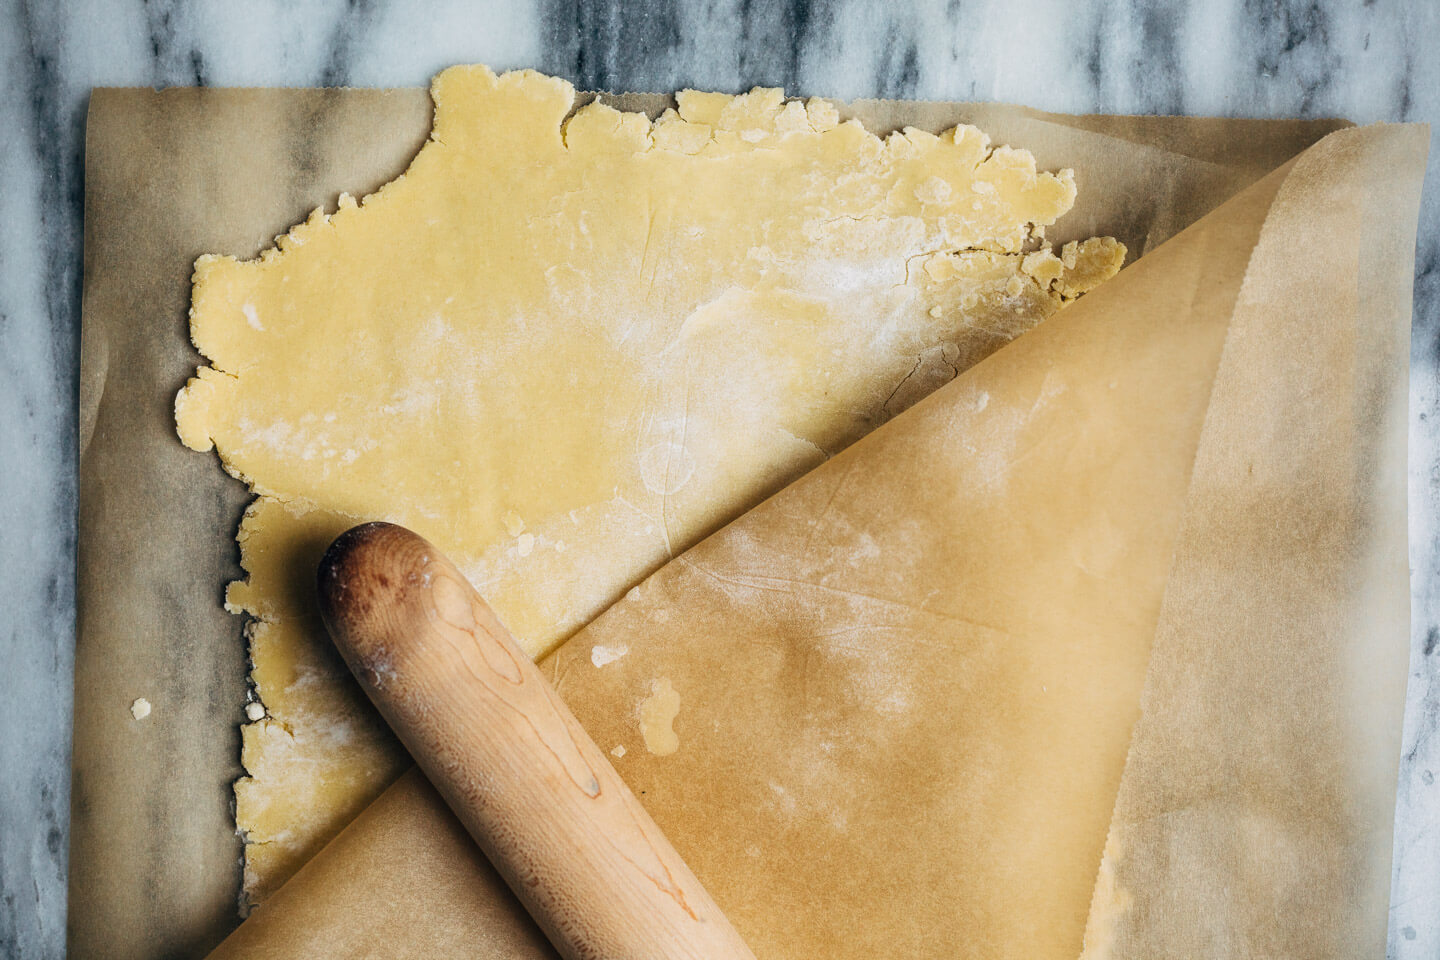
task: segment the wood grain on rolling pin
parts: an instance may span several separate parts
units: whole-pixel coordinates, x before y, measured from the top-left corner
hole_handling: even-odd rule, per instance
[[[336,540],[320,565],[319,586],[321,610],[338,647],[363,687],[464,824],[564,957],[578,960],[685,960],[689,958],[754,958],[745,944],[565,705],[464,576],[428,542],[402,527],[374,522],[353,529]]]

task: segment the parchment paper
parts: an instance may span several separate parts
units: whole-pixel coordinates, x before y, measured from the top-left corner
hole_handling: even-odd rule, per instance
[[[77,656],[76,788],[72,870],[71,953],[76,956],[199,956],[232,925],[239,861],[228,805],[245,679],[239,625],[219,610],[219,584],[236,573],[230,539],[240,504],[240,487],[174,442],[168,402],[196,360],[185,341],[186,280],[194,255],[221,250],[247,255],[341,189],[364,192],[399,172],[427,130],[426,97],[418,91],[98,91],[93,100],[87,157],[87,256],[82,385],[82,530],[80,647]],[[489,876],[414,775],[402,781],[226,944],[236,956],[360,955],[383,944],[383,955],[477,955],[477,929],[489,930],[494,955],[538,955],[532,928],[516,917],[503,893],[462,880]],[[1125,118],[1056,118],[1014,108],[926,104],[859,104],[855,109],[880,130],[908,119],[936,130],[971,116],[997,138],[1030,147],[1044,166],[1078,169],[1081,203],[1064,222],[1067,234],[1114,233],[1142,253],[1338,125]],[[1314,428],[1350,450],[1379,435],[1389,439],[1365,464],[1403,464],[1403,441],[1381,413],[1403,379],[1403,333],[1408,316],[1408,256],[1423,137],[1390,135],[1394,153],[1308,174],[1305,183],[1366,197],[1378,216],[1359,220],[1377,236],[1322,234],[1340,261],[1376,258],[1364,304],[1385,318],[1383,350],[1361,341],[1360,302],[1318,287],[1309,303],[1339,311],[1332,326],[1351,332],[1341,354],[1374,359],[1364,374],[1304,381],[1305,364],[1276,391],[1246,394],[1261,399],[1321,393],[1352,413],[1348,435],[1319,422]],[[1378,636],[1363,652],[1369,686],[1339,683],[1333,660],[1317,657],[1318,668],[1363,715],[1372,716],[1366,759],[1388,767],[1364,772],[1363,812],[1369,833],[1352,845],[1364,868],[1353,889],[1380,892],[1381,910],[1365,902],[1337,922],[1381,942],[1389,836],[1405,643],[1403,484],[1373,468],[1345,504],[1353,554],[1340,558],[1326,581],[1375,585],[1332,601]],[[1152,311],[1241,284],[1252,241],[1219,262],[1167,284]],[[570,646],[554,660],[562,691],[595,730],[631,722],[629,705],[563,671]],[[946,476],[928,451],[885,490],[894,510],[919,508],[926,479]],[[692,634],[637,631],[633,650],[684,651]],[[603,676],[608,684],[644,680],[648,658],[632,654]],[[671,833],[685,836],[686,806],[644,797]],[[655,758],[656,768],[620,766],[633,783],[696,770]],[[764,897],[727,905],[752,932],[766,927]],[[710,851],[734,846],[717,821],[714,835],[684,851],[700,866]],[[698,624],[703,606],[695,595],[661,593],[659,607],[678,603]],[[642,604],[621,604],[592,630],[620,629]],[[1302,212],[1294,240],[1316,243],[1325,224]],[[899,911],[892,933],[923,931],[924,911]],[[1278,267],[1314,287],[1316,270],[1297,255]],[[130,721],[127,706],[138,695],[157,704],[147,725]],[[1321,279],[1345,289],[1360,275],[1328,263]],[[1260,670],[1251,680],[1261,692],[1296,678]],[[683,701],[680,737],[697,724],[699,698]],[[717,764],[706,782],[755,766]],[[1313,640],[1359,655],[1346,636]],[[1118,293],[1107,301],[1117,315],[1137,312]],[[418,907],[406,909],[423,877],[433,876]],[[652,582],[662,584],[691,568],[672,564]],[[725,889],[718,867],[710,865],[706,883]],[[1142,725],[1135,770],[1150,729]],[[1361,576],[1357,557],[1376,558]],[[451,837],[426,847],[417,837]],[[782,925],[798,924],[787,904]],[[745,658],[723,658],[743,673]]]

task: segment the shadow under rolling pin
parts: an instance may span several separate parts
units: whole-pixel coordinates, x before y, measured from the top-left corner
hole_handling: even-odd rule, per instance
[[[451,808],[566,960],[753,960],[752,953],[582,727],[466,578],[430,543],[402,526],[370,522],[343,533],[327,550],[317,573],[321,613],[337,646],[364,689]]]

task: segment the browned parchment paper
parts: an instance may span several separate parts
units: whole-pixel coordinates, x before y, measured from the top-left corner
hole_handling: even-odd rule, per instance
[[[1407,606],[1403,565],[1403,360],[1408,318],[1408,252],[1425,142],[1412,128],[1365,128],[1325,140],[1087,298],[662,570],[550,658],[553,679],[598,741],[629,746],[618,765],[762,956],[1077,956],[1089,921],[1088,956],[1366,956],[1382,945]],[[286,889],[221,949],[217,956],[303,956],[318,940],[286,920],[306,898]],[[313,875],[347,847],[400,851],[419,820],[446,821],[417,783],[400,784],[394,819],[346,834],[300,875]],[[655,758],[637,742],[633,706],[660,676],[682,693],[679,753]],[[596,645],[630,652],[599,669],[589,655]],[[1096,868],[1108,832],[1110,859],[1096,890]],[[1145,683],[1145,715],[1130,745]]]
[[[184,342],[185,277],[198,253],[218,249],[249,255],[312,206],[342,190],[369,190],[401,168],[426,130],[426,102],[422,92],[98,91],[92,106],[87,193],[87,282],[82,403],[83,485],[81,647],[77,667],[76,829],[72,891],[72,954],[88,956],[200,955],[231,923],[239,846],[229,837],[228,780],[236,774],[234,727],[243,693],[243,650],[236,625],[218,610],[218,584],[234,573],[231,537],[239,491],[172,441],[168,400],[195,360]],[[1049,117],[1013,108],[942,105],[857,105],[880,128],[911,118],[936,130],[970,116],[1000,139],[1024,144],[1046,165],[1080,170],[1081,203],[1065,222],[1073,232],[1114,232],[1142,252],[1336,125]],[[303,944],[383,943],[386,955],[442,955],[461,943],[476,950],[473,889],[463,909],[444,909],[471,854],[463,844],[415,849],[417,823],[428,837],[445,830],[443,816],[424,813],[425,786],[409,778],[391,790],[410,801],[373,809],[247,926],[250,948],[231,955],[306,955]],[[449,865],[425,893],[435,923],[424,941],[409,939],[419,910],[394,909],[414,889],[426,858]],[[1188,277],[1182,292],[1162,283],[1166,299],[1207,288],[1218,276],[1238,284],[1245,256]],[[587,723],[633,724],[626,705],[605,704],[603,684],[582,709]],[[727,771],[745,770],[743,743],[708,768],[702,783],[719,782]],[[316,874],[358,881],[372,903],[391,903],[391,911],[363,907],[348,885],[300,881]],[[136,726],[125,711],[134,696],[146,696],[158,705],[150,726]],[[704,701],[684,700],[678,724],[683,745]],[[1394,170],[1375,175],[1381,200],[1401,195]],[[905,502],[917,476],[944,476],[929,460],[891,498]],[[398,871],[384,859],[386,842],[405,852],[414,870]],[[588,688],[561,674],[562,690],[581,708]],[[823,889],[806,891],[806,903],[844,903]],[[893,917],[895,923],[926,924],[923,913],[910,908]],[[661,780],[682,768],[663,763],[691,754],[653,759]],[[623,623],[627,602],[594,628]],[[626,777],[644,777],[643,746]],[[1404,217],[1387,221],[1395,237],[1404,232]],[[603,674],[608,683],[640,667]],[[843,872],[829,869],[844,894]],[[719,829],[707,841],[730,842]],[[654,646],[683,650],[675,639]]]

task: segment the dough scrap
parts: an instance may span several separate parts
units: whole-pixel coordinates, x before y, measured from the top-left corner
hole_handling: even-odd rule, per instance
[[[1039,238],[1075,201],[1073,173],[1040,173],[1028,152],[1001,146],[970,125],[937,134],[910,129],[878,139],[823,100],[787,101],[776,88],[736,96],[686,91],[655,121],[595,102],[573,112],[573,87],[529,70],[498,75],[481,66],[448,69],[433,81],[434,131],[405,174],[361,202],[342,194],[334,214],[318,210],[252,262],[206,255],[195,264],[191,335],[208,362],[176,397],[177,431],[191,448],[218,451],[225,468],[258,494],[238,533],[247,580],[230,585],[226,607],[250,615],[251,675],[265,714],[243,728],[245,778],[236,784],[238,825],[247,841],[245,891],[260,902],[401,771],[405,755],[353,686],[312,609],[313,569],[329,540],[358,521],[384,518],[419,530],[458,562],[534,656],[549,651],[663,563],[1118,271],[1126,251],[1108,237],[1068,246],[1058,255]]]
[[[639,705],[639,725],[643,740],[650,753],[660,756],[672,755],[679,747],[679,738],[672,726],[679,712],[681,699],[670,680],[662,677],[652,682],[650,693]]]

